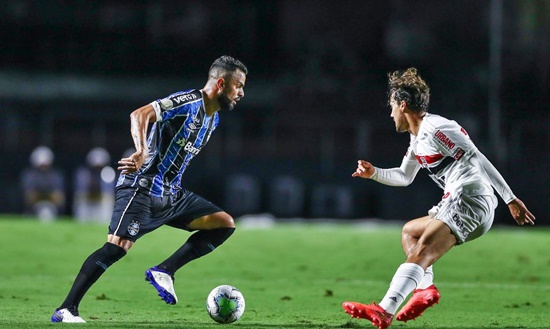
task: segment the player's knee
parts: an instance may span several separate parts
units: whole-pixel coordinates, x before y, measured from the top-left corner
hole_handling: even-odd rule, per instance
[[[117,245],[110,243],[106,243],[104,247],[105,247],[107,254],[110,255],[112,259],[118,260],[125,256],[127,252],[125,249]]]
[[[418,229],[413,221],[409,221],[403,226],[402,231],[401,233],[403,237],[416,237]]]
[[[235,228],[235,225],[233,217],[228,214],[225,220],[224,221],[224,226],[222,227],[229,228]]]
[[[213,217],[211,221],[211,228],[235,228],[235,225],[233,217],[227,213],[223,212],[212,215]]]
[[[209,230],[221,228],[235,228],[235,224],[232,216],[231,216],[225,212],[218,212],[213,214],[212,214],[198,218],[192,221],[187,227],[191,230]]]
[[[103,245],[101,249],[98,250],[99,254],[98,261],[97,259],[96,264],[105,270],[113,264],[119,260],[126,255],[126,250],[119,246],[108,242]]]

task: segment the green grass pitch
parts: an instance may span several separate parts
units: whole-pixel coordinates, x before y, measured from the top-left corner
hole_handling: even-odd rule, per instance
[[[187,239],[189,232],[163,227],[139,240],[126,257],[111,267],[89,291],[80,305],[81,314],[88,324],[50,324],[50,315],[65,297],[84,259],[106,241],[106,224],[80,224],[67,220],[45,223],[25,218],[3,217],[0,221],[1,240],[0,328],[217,328],[221,326],[239,328],[373,328],[369,322],[351,318],[341,309],[341,302],[348,300],[364,302],[380,301],[395,270],[404,259],[400,246],[400,227],[345,224],[281,224],[269,229],[239,227],[231,239],[211,254],[189,264],[177,273],[175,285],[179,300],[177,306],[166,305],[144,279],[144,271],[167,257]],[[427,311],[418,320],[405,323],[394,321],[392,328],[550,328],[550,229],[535,227],[495,227],[482,238],[453,249],[434,266],[436,283],[442,294],[440,303]],[[246,300],[246,310],[242,318],[233,324],[221,325],[210,319],[205,309],[205,300],[210,290],[219,284],[231,284],[241,290]]]

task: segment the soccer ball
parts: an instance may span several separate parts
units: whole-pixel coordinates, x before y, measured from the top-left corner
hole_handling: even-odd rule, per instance
[[[206,301],[206,309],[211,318],[217,322],[225,324],[235,322],[243,315],[245,308],[245,301],[241,292],[235,287],[228,285],[220,285],[212,290],[209,294]]]

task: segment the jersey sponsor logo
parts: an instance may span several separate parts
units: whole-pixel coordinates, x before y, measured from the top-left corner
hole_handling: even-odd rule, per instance
[[[189,142],[185,145],[184,150],[191,154],[196,155],[200,152],[200,149],[197,148],[193,146],[191,142]]]
[[[455,160],[458,160],[462,158],[462,157],[465,153],[465,152],[462,148],[458,148],[457,151],[456,151],[454,156],[453,156]]]
[[[181,147],[183,147],[187,141],[185,138],[183,138],[179,139],[177,142],[176,140],[176,144],[177,144]]]
[[[191,154],[196,155],[200,152],[200,149],[193,146],[191,142],[187,142],[187,140],[183,138],[176,142],[179,146],[183,147],[184,151],[185,151]]]
[[[439,141],[442,145],[446,146],[449,150],[451,150],[455,147],[455,143],[442,132],[439,130],[437,130],[434,135],[437,141]]]
[[[185,102],[197,99],[197,96],[193,94],[189,93],[190,94],[184,94],[172,97],[170,97],[170,100],[178,105],[179,105]]]

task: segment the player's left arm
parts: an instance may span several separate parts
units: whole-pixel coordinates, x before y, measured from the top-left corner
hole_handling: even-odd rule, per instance
[[[492,185],[508,206],[510,212],[515,221],[520,225],[529,224],[534,226],[535,217],[527,208],[521,200],[515,196],[503,177],[489,160],[487,159],[483,153],[476,149],[475,153],[472,156],[471,161],[483,169],[490,180]]]
[[[456,160],[460,160],[463,156],[467,159],[474,165],[484,171],[492,186],[508,206],[511,214],[515,221],[520,225],[529,224],[534,225],[535,217],[526,207],[522,201],[514,195],[511,189],[502,176],[490,161],[476,147],[465,130],[454,121],[435,130],[434,139],[439,146],[441,153],[452,157]]]

